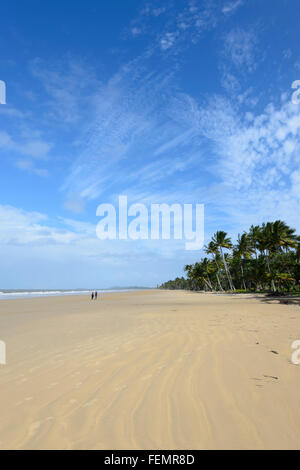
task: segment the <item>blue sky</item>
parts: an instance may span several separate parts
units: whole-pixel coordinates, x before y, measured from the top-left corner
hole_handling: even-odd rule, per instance
[[[252,224],[280,218],[300,231],[299,186],[300,105],[292,104],[292,82],[300,78],[299,24],[300,5],[297,0],[267,0],[161,1],[157,2],[123,1],[100,2],[95,0],[49,2],[12,0],[1,5],[1,27],[0,79],[6,82],[8,103],[0,106],[0,224],[0,288],[61,288],[153,285],[182,274],[184,265],[201,257],[201,252],[185,251],[183,241],[99,241],[96,236],[96,207],[102,203],[115,203],[119,195],[127,195],[130,203],[205,203],[205,241],[218,229],[226,230],[233,238]]]

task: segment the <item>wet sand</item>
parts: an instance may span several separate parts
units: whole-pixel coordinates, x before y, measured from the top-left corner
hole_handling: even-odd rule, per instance
[[[292,342],[300,338],[300,307],[296,305],[280,305],[277,300],[268,302],[250,295],[219,295],[172,291],[145,291],[107,294],[102,299],[92,303],[88,297],[82,296],[5,300],[0,301],[0,339],[7,343],[7,364],[0,367],[0,449],[273,449],[300,448],[300,410],[299,403],[300,367],[291,363]]]

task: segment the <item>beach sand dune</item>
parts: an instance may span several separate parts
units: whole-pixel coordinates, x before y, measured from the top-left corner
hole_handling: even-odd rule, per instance
[[[291,362],[292,342],[300,338],[300,309],[298,305],[281,305],[276,301],[265,302],[263,298],[247,295],[219,295],[174,291],[145,291],[107,294],[102,301],[92,302],[84,296],[5,300],[0,302],[0,339],[7,343],[7,364],[0,367],[0,449],[273,449],[300,448],[300,412],[299,401],[300,367]]]

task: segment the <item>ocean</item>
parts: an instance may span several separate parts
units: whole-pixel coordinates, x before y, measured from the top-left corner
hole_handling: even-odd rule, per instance
[[[28,298],[50,296],[55,296],[68,295],[66,296],[75,295],[90,295],[95,289],[90,289],[60,290],[25,290],[17,289],[13,290],[5,289],[0,290],[0,300],[14,299],[23,298]],[[144,288],[113,288],[111,289],[97,289],[98,293],[126,292],[136,290],[144,290]]]

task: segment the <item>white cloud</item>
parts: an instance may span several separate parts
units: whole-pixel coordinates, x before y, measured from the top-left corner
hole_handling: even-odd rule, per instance
[[[89,106],[91,106],[93,97],[93,92],[100,84],[96,78],[93,70],[88,66],[85,63],[70,59],[55,63],[49,63],[39,58],[36,58],[30,62],[30,69],[33,76],[39,80],[50,97],[46,103],[45,112],[45,117],[48,119],[60,120],[61,124],[74,125],[84,118]]]
[[[83,199],[81,199],[75,196],[73,197],[70,195],[66,200],[64,203],[64,208],[75,213],[82,213],[84,210],[84,203]]]
[[[119,73],[110,79],[106,86],[101,88],[95,101],[95,112],[80,139],[80,154],[75,161],[63,187],[67,193],[80,199],[93,199],[105,192],[117,187],[121,190],[125,185],[141,183],[136,177],[141,171],[144,178],[150,177],[150,173],[142,169],[150,163],[156,168],[157,181],[165,176],[160,170],[162,165],[167,167],[169,172],[172,167],[169,160],[162,160],[171,149],[179,148],[187,142],[191,143],[192,134],[186,126],[180,126],[169,116],[168,103],[172,94],[171,81],[169,75],[162,75],[144,71],[144,62],[135,61],[122,69]],[[123,170],[126,166],[126,177]]]
[[[235,0],[237,1],[232,1],[228,3],[222,8],[222,12],[225,14],[228,14],[234,12],[237,8],[243,4],[244,0]]]
[[[132,27],[131,30],[131,32],[133,36],[137,36],[141,34],[141,29],[136,27]]]
[[[204,32],[214,29],[220,21],[224,21],[224,15],[234,11],[242,4],[241,0],[229,3],[227,6],[221,8],[222,0],[217,0],[214,2],[209,1],[201,2],[188,1],[183,8],[175,3],[171,6],[165,7],[160,6],[156,7],[149,3],[143,8],[138,16],[132,23],[131,31],[134,36],[136,32],[142,31],[151,37],[151,44],[147,51],[152,54],[158,51],[168,51],[168,54],[178,55],[178,49],[183,50],[189,47],[191,43],[196,43],[202,36]],[[161,34],[157,35],[157,28],[153,25],[154,17],[160,17],[159,29]],[[167,11],[168,15],[162,15]]]
[[[18,152],[26,154],[34,158],[37,158],[42,159],[46,157],[50,151],[53,145],[48,142],[40,140],[31,140],[33,141],[28,141],[23,144],[18,146]]]
[[[12,152],[13,154],[12,158],[15,166],[22,170],[28,171],[35,174],[39,176],[48,176],[48,169],[38,168],[32,160],[47,160],[48,154],[52,148],[52,144],[44,140],[31,138],[18,142],[14,139],[5,131],[0,131],[0,149]],[[15,154],[19,156],[15,159]],[[27,156],[26,160],[23,156]]]
[[[289,59],[292,57],[292,52],[290,48],[287,49],[286,48],[283,52],[283,55],[284,59],[288,60]]]
[[[176,274],[178,261],[182,267],[187,259],[192,258],[192,254],[184,251],[182,242],[176,240],[156,241],[147,240],[138,242],[130,240],[121,241],[111,240],[102,241],[96,238],[96,224],[70,219],[61,218],[55,222],[64,228],[52,227],[45,215],[34,212],[27,212],[11,206],[0,206],[0,249],[2,269],[0,277],[1,287],[27,288],[44,287],[48,288],[101,287],[110,287],[114,285],[150,285],[161,282],[172,273]],[[145,263],[149,268],[141,280],[140,273],[144,271]],[[127,276],[130,269],[130,278]]]
[[[49,175],[49,173],[47,169],[40,168],[36,167],[32,161],[23,159],[19,159],[15,162],[15,166],[19,169],[22,170],[27,171],[30,173],[35,174],[38,176],[45,177]]]
[[[165,7],[161,7],[159,8],[154,8],[152,11],[153,15],[155,16],[159,16],[166,11],[166,8]]]
[[[165,51],[166,50],[170,48],[175,44],[177,35],[176,33],[172,33],[167,32],[162,39],[161,37],[160,43],[161,49]]]
[[[0,148],[4,148],[8,149],[13,148],[15,144],[14,143],[10,135],[5,131],[0,131]]]
[[[300,230],[300,191],[297,189],[300,147],[300,109],[289,101],[285,101],[277,106],[269,104],[262,113],[249,117],[249,113],[242,114],[227,100],[216,97],[206,107],[200,108],[189,96],[182,99],[181,107],[177,104],[179,118],[185,120],[198,128],[198,132],[213,144],[212,151],[214,158],[207,168],[218,182],[207,184],[205,201],[214,205],[215,209],[226,214],[227,224],[233,227],[237,225],[244,229],[252,223],[281,218]]]
[[[247,71],[252,71],[256,68],[256,64],[257,60],[256,57],[255,48],[257,41],[256,34],[252,31],[247,31],[240,28],[232,29],[225,37],[224,50],[224,54],[229,58],[233,65],[237,68],[245,67]]]
[[[300,199],[300,172],[298,169],[291,174],[292,187],[292,191],[297,197],[299,201]]]
[[[27,155],[34,158],[38,158],[42,159],[46,158],[48,154],[52,147],[52,144],[48,142],[43,140],[30,139],[20,142],[20,143],[15,140],[5,131],[0,131],[0,148],[17,152],[21,154]]]
[[[7,117],[20,118],[26,118],[27,116],[27,114],[17,109],[12,106],[10,106],[7,104],[4,106],[0,106],[0,115],[6,115]]]
[[[0,224],[1,228],[0,233],[0,240],[1,244],[15,245],[39,244],[43,244],[47,245],[52,243],[67,244],[75,239],[75,234],[64,229],[59,229],[49,226],[45,222],[47,221],[47,217],[41,213],[33,212],[29,212],[10,206],[2,206],[0,208]]]

